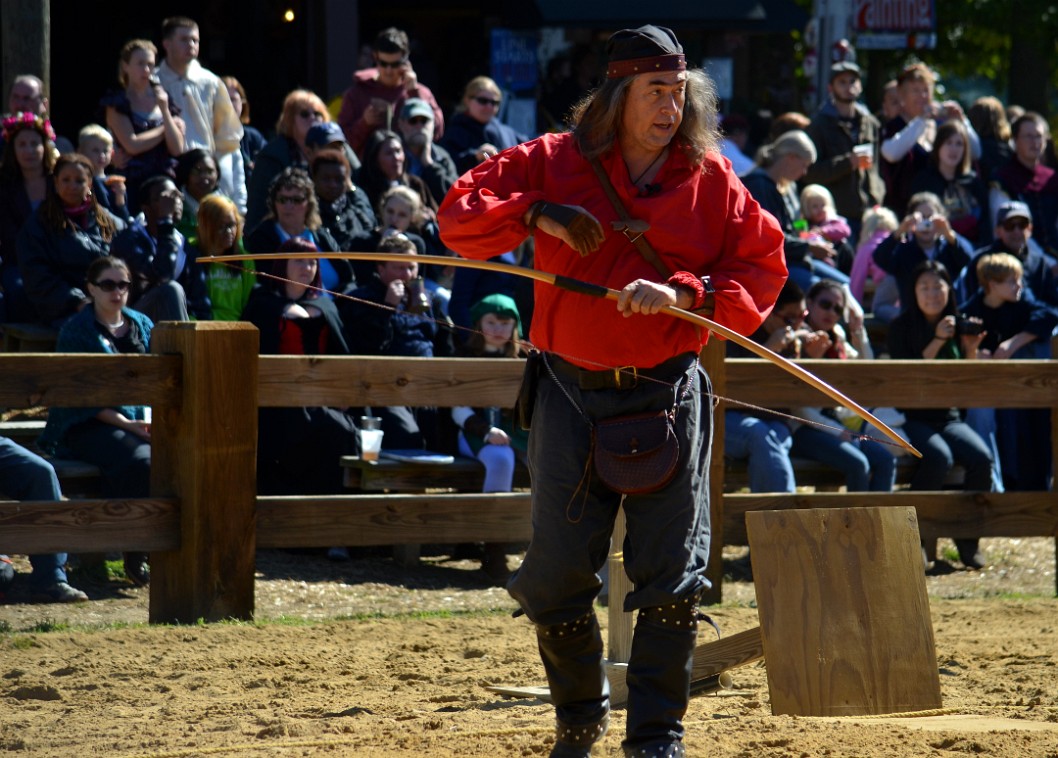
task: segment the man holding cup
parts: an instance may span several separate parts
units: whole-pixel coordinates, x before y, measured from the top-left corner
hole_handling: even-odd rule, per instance
[[[858,239],[862,216],[865,210],[884,201],[885,187],[877,169],[879,122],[858,100],[862,92],[861,72],[858,65],[850,61],[840,61],[831,66],[828,100],[820,109],[806,130],[816,146],[818,159],[808,170],[804,181],[824,185],[833,195],[837,213],[847,219],[851,229],[853,244]]]

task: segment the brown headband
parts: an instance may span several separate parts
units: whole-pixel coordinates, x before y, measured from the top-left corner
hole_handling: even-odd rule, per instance
[[[606,75],[608,79],[621,78],[654,71],[685,71],[687,67],[684,53],[675,53],[632,59],[611,61],[608,66]]]

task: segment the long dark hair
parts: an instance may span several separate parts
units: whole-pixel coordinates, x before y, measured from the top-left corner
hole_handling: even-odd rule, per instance
[[[61,201],[55,188],[55,180],[49,184],[47,194],[39,209],[43,225],[52,231],[61,232],[74,223],[66,215]],[[116,231],[116,227],[109,214],[97,201],[96,197],[90,193],[88,200],[90,204],[88,213],[95,218],[102,238],[109,243]],[[61,154],[57,160],[52,175],[56,180],[63,169],[72,165],[80,167],[86,173],[90,186],[94,171],[93,165],[86,156],[76,153]]]
[[[940,318],[950,315],[957,315],[958,311],[951,277],[946,267],[940,262],[933,260],[926,260],[917,265],[912,272],[911,279],[910,296],[907,303],[903,304],[902,312],[918,326],[928,327],[928,320],[918,305],[917,298],[914,294],[918,280],[925,274],[934,274],[949,286],[948,300]]]
[[[574,138],[582,154],[589,159],[600,156],[611,148],[618,133],[622,114],[632,76],[608,80],[574,106],[571,116]],[[693,166],[701,165],[707,153],[718,153],[720,143],[717,94],[713,81],[701,69],[689,69],[686,84],[686,95],[682,120],[674,140],[687,154]]]

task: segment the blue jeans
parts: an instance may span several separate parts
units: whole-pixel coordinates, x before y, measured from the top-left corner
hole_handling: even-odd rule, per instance
[[[910,485],[910,490],[943,490],[946,476],[956,462],[963,466],[966,472],[964,484],[967,491],[992,491],[992,458],[987,445],[969,425],[961,421],[951,421],[941,425],[928,424],[909,418],[904,427],[912,444],[922,453],[923,457]]]
[[[17,500],[24,501],[61,501],[60,486],[53,467],[44,459],[4,437],[0,437],[0,491]],[[67,576],[64,569],[67,558],[67,553],[29,555],[32,571],[32,582],[41,587],[57,582],[67,582]]]
[[[895,481],[896,459],[883,444],[869,440],[847,440],[811,426],[801,426],[794,432],[791,456],[816,460],[845,474],[847,492],[874,491],[887,492],[892,490]]]
[[[791,493],[795,491],[795,479],[790,457],[792,442],[791,433],[786,423],[780,419],[763,419],[737,411],[726,411],[725,416],[724,455],[739,460],[746,459],[751,493],[778,492]]]
[[[532,538],[523,563],[507,587],[532,622],[548,626],[572,621],[589,613],[602,585],[598,574],[607,558],[614,521],[623,496],[606,488],[595,474],[590,457],[592,430],[563,392],[563,388],[592,420],[671,408],[675,390],[661,382],[642,382],[631,390],[581,390],[575,383],[554,381],[545,368],[540,376],[528,448],[528,462],[532,478]],[[658,492],[624,497],[627,533],[623,548],[625,569],[635,588],[625,599],[625,611],[669,604],[709,586],[705,576],[709,545],[708,462],[711,444],[711,406],[700,393],[709,389],[704,371],[688,369],[686,375],[677,374],[671,381],[692,381],[692,386],[681,402],[675,423],[680,450],[675,477]]]

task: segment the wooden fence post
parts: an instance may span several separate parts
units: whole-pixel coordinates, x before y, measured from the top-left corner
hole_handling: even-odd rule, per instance
[[[149,623],[193,623],[199,620],[252,619],[254,608],[257,413],[258,405],[258,330],[250,324],[224,322],[167,322],[157,325],[152,335],[152,352],[183,355],[181,406],[154,409],[152,435],[152,496],[180,499],[181,548],[177,551],[152,553]]]
[[[725,431],[723,406],[714,406],[711,455],[709,466],[709,492],[711,533],[709,562],[706,576],[713,585],[703,594],[701,602],[707,605],[720,604],[722,597],[723,564],[722,560],[724,513],[723,503],[724,491],[724,435]],[[726,377],[725,366],[726,342],[714,336],[702,351],[700,360],[712,383],[712,390],[715,396],[726,396]],[[714,403],[714,396],[703,396],[702,402]]]

